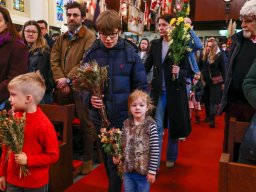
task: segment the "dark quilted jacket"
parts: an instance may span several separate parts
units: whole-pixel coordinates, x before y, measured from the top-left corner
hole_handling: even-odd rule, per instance
[[[100,40],[96,40],[89,51],[86,54],[83,61],[85,63],[91,60],[95,60],[100,66],[108,66],[108,81],[104,91],[104,101],[109,121],[111,122],[111,126],[118,127],[122,127],[124,121],[128,116],[128,111],[127,102],[129,94],[135,89],[140,88],[138,89],[146,90],[147,82],[144,66],[135,49],[132,45],[125,41],[121,38],[119,38],[117,43],[112,49],[107,49]],[[90,113],[92,119],[96,125],[100,126],[100,117],[97,110],[93,109]]]

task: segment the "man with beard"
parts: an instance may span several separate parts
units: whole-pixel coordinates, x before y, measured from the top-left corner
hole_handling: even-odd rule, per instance
[[[242,27],[242,31],[232,36],[232,42],[229,53],[227,75],[226,80],[224,86],[224,90],[223,94],[220,108],[219,113],[226,111],[225,119],[224,142],[223,151],[227,152],[229,129],[229,121],[231,117],[235,117],[239,121],[250,121],[255,111],[249,104],[246,99],[243,93],[242,86],[245,77],[251,67],[256,56],[256,0],[246,1],[246,2],[240,11],[240,17],[242,22],[241,27]],[[237,153],[233,155],[236,157],[239,155]],[[235,152],[239,151],[235,149]]]
[[[80,126],[83,133],[83,152],[84,164],[81,173],[85,175],[89,173],[92,169],[93,148],[94,138],[94,128],[93,124],[89,118],[88,109],[83,103],[81,98],[81,94],[71,89],[72,79],[76,71],[76,67],[79,65],[84,53],[87,52],[96,38],[95,34],[82,25],[85,18],[85,8],[76,2],[70,2],[65,5],[67,18],[68,31],[60,36],[56,41],[52,49],[51,56],[51,66],[54,78],[56,85],[58,98],[58,102],[61,104],[75,103],[76,113],[80,121]]]

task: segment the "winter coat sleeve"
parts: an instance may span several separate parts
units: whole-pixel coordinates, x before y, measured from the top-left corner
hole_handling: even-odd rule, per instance
[[[65,77],[65,75],[62,69],[61,64],[61,58],[62,50],[61,45],[62,37],[58,38],[52,48],[50,57],[51,67],[54,79],[55,79],[55,81],[60,78],[63,77]]]
[[[5,74],[5,78],[4,80],[0,82],[0,103],[9,97],[9,94],[7,88],[8,83],[15,77],[22,74],[26,73],[28,70],[28,58],[29,54],[28,50],[23,43],[22,43],[17,40],[12,43],[14,43],[14,47],[11,54],[8,65],[9,65],[9,68],[7,74]]]
[[[255,58],[254,62],[251,67],[244,80],[243,84],[243,88],[244,94],[249,103],[256,109],[256,60]]]

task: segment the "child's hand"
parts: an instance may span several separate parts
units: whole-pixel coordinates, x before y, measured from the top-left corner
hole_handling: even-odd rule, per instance
[[[27,165],[27,155],[23,152],[20,154],[15,154],[14,156],[15,158],[15,162],[19,165]]]
[[[103,103],[102,99],[101,99],[96,96],[92,96],[91,99],[91,103],[93,107],[99,109],[103,107]]]
[[[115,164],[119,164],[120,163],[120,159],[113,156],[113,163]]]
[[[1,176],[0,179],[0,189],[1,191],[5,191],[6,189],[6,180],[5,176]]]
[[[147,176],[147,181],[150,183],[154,183],[155,181],[155,175],[148,173]]]

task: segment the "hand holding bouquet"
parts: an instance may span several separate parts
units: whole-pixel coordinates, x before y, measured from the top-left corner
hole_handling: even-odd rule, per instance
[[[192,51],[189,47],[189,45],[191,38],[189,31],[191,30],[191,27],[189,23],[184,23],[184,18],[188,16],[190,11],[189,4],[189,0],[184,0],[183,5],[179,4],[177,6],[176,18],[173,18],[170,22],[170,28],[168,33],[169,41],[169,46],[170,52],[169,56],[173,59],[174,63],[174,65],[179,65],[180,61],[184,58],[186,50],[187,51]],[[175,80],[175,75],[173,75],[173,80]]]
[[[108,72],[107,67],[100,67],[96,61],[92,61],[80,66],[77,70],[77,74],[74,78],[73,83],[72,82],[73,86],[76,90],[86,90],[92,92],[92,94],[102,100],[102,95],[105,83],[106,83],[107,79]],[[107,118],[105,107],[104,104],[99,110],[101,116],[103,121],[102,123],[102,127],[108,127],[110,124]]]
[[[3,144],[7,146],[9,151],[8,150],[7,157],[12,152],[16,154],[22,154],[22,150],[24,142],[24,130],[26,118],[26,114],[24,113],[23,112],[22,117],[16,117],[12,112],[9,116],[6,111],[7,110],[4,110],[0,112],[0,137],[2,141]],[[30,173],[29,172],[26,165],[20,165],[20,170],[19,177],[26,176]]]
[[[122,154],[122,144],[121,137],[122,133],[120,129],[118,128],[113,128],[108,131],[105,131],[100,134],[99,137],[101,139],[102,147],[107,155],[110,155],[114,157],[114,163],[117,164],[118,174],[122,179],[123,174],[123,170],[122,159],[123,159]]]

